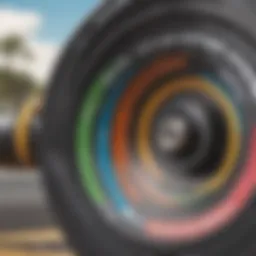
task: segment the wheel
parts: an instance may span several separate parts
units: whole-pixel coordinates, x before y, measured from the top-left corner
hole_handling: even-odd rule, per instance
[[[41,141],[41,163],[50,200],[61,224],[78,255],[164,256],[169,255],[179,256],[192,255],[214,256],[219,255],[255,255],[252,247],[256,232],[254,196],[256,180],[255,170],[256,162],[254,155],[256,138],[255,119],[256,76],[254,68],[256,57],[255,45],[256,35],[254,26],[255,18],[247,6],[241,5],[239,10],[229,1],[194,1],[185,2],[165,0],[150,1],[107,1],[81,26],[67,46],[57,67],[50,86],[43,115],[43,133]]]

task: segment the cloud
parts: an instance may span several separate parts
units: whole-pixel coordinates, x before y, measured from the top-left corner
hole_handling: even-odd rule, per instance
[[[29,37],[34,35],[35,33],[39,28],[42,22],[42,18],[39,14],[31,12],[21,11],[11,9],[3,8],[0,7],[0,19],[2,24],[0,27],[0,38],[7,36],[10,34],[17,34],[23,36]]]
[[[24,38],[31,51],[33,58],[30,62],[19,58],[15,59],[12,66],[15,69],[27,72],[36,79],[42,84],[46,84],[47,83],[54,65],[59,55],[60,50],[60,46],[50,42],[39,40],[35,37],[42,27],[43,23],[43,17],[38,13],[3,7],[0,6],[0,18],[1,22],[0,31],[0,40],[8,36],[9,35],[16,34]],[[0,64],[1,66],[6,64],[6,59],[0,55]]]

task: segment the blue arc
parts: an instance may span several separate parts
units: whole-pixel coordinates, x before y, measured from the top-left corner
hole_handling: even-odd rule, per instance
[[[112,121],[114,117],[115,113],[117,109],[117,104],[128,85],[128,81],[136,74],[136,67],[131,67],[121,74],[113,83],[105,101],[102,105],[98,117],[96,127],[96,161],[100,175],[104,184],[116,207],[120,211],[124,211],[128,210],[132,208],[127,201],[118,183],[114,165],[112,161],[110,145],[111,145],[111,131]]]

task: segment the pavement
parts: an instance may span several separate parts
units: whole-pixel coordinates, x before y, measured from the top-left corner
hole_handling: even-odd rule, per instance
[[[53,215],[48,206],[47,201],[42,184],[40,174],[35,170],[7,170],[0,170],[0,256],[73,256],[65,241],[63,234],[60,231],[55,223]]]

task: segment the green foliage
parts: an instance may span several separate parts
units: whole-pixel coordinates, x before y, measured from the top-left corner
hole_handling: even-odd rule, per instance
[[[34,88],[35,84],[33,80],[27,74],[10,71],[6,72],[5,70],[0,70],[0,96],[5,95],[6,97],[10,97],[14,94],[18,95],[23,95],[30,91]]]
[[[10,35],[2,40],[0,43],[0,50],[4,56],[5,54],[6,58],[8,58],[10,59],[19,55],[24,58],[26,58],[28,59],[32,57],[30,52],[28,48],[25,43],[24,39],[21,37],[17,35]]]
[[[3,107],[5,108],[9,108],[13,111],[17,110],[29,94],[34,91],[38,87],[36,81],[29,75],[25,73],[16,71],[12,68],[12,64],[13,58],[19,57],[28,61],[32,60],[33,56],[22,38],[16,35],[12,35],[5,38],[0,41],[0,54],[4,57],[6,62],[6,66],[0,68],[0,112]]]

